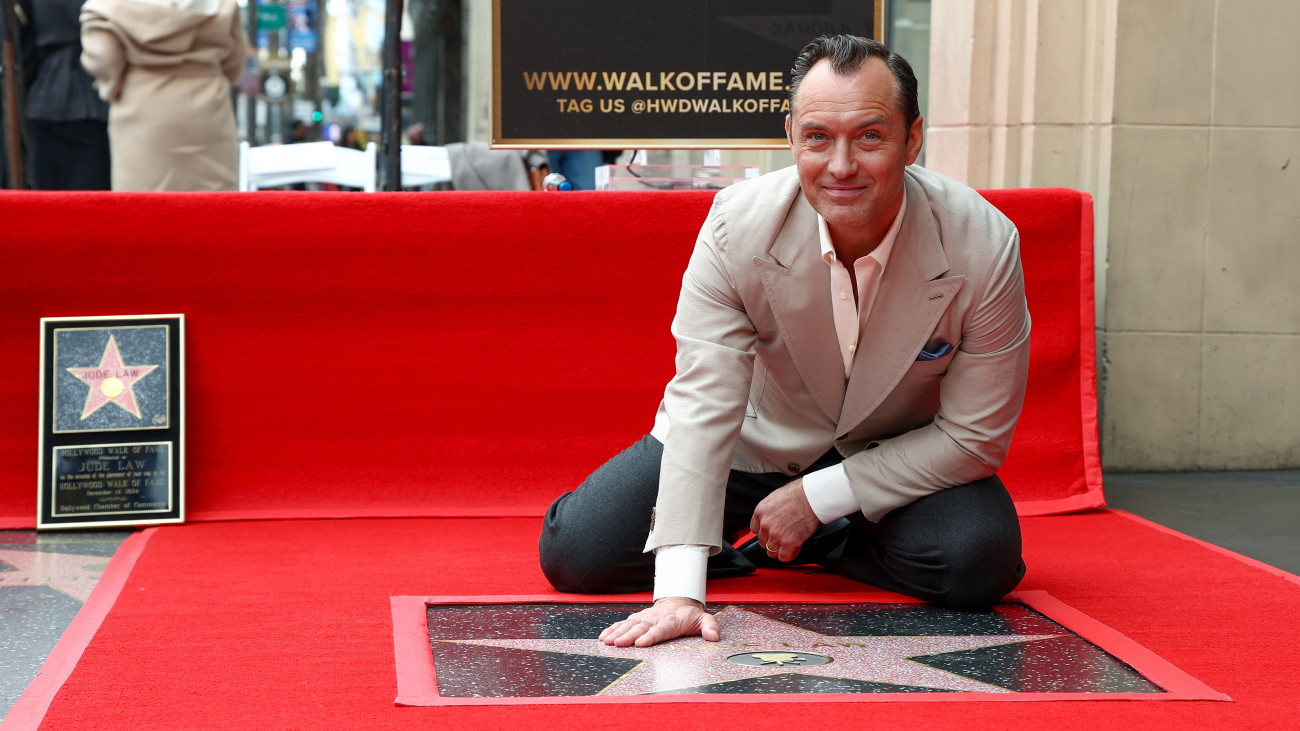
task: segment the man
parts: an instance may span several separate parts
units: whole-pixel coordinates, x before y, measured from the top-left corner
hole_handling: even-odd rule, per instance
[[[1004,460],[1022,404],[1029,354],[1029,328],[1015,226],[970,188],[912,165],[923,146],[915,78],[906,61],[872,40],[836,35],[805,47],[791,73],[791,109],[785,127],[796,165],[718,193],[688,266],[672,328],[677,344],[677,373],[667,387],[652,433],[604,465],[575,491],[559,498],[547,513],[540,544],[543,571],[560,590],[591,593],[638,591],[654,586],[654,604],[601,633],[606,644],[645,646],[688,634],[718,641],[719,623],[704,610],[705,578],[745,574],[757,565],[816,563],[866,583],[961,609],[988,609],[1023,577],[1019,526],[1010,497],[994,473]],[[729,545],[748,529],[757,537],[738,550]]]
[[[82,0],[19,0],[18,6],[28,20],[24,33],[32,52],[24,60],[25,102],[29,178],[33,188],[41,190],[108,190],[111,186],[110,148],[107,127],[109,107],[98,95],[93,86],[94,81],[81,65],[80,22]]]

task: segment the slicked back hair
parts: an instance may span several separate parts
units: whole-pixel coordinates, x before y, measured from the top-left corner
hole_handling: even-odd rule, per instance
[[[821,36],[811,42],[802,50],[790,72],[790,108],[793,116],[797,90],[804,77],[822,59],[828,60],[832,71],[841,76],[853,75],[871,58],[879,58],[885,62],[896,82],[897,101],[904,116],[907,131],[920,115],[918,96],[918,84],[911,66],[904,58],[877,41],[857,36],[843,34],[832,36]]]

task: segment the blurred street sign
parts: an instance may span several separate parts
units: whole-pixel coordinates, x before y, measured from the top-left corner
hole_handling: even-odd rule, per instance
[[[289,31],[288,36],[288,44],[290,48],[301,48],[307,53],[316,53],[318,49],[317,21],[315,4],[302,0],[289,0],[286,6],[287,10]]]
[[[286,9],[284,5],[260,4],[257,7],[257,25],[259,30],[274,31],[278,31],[284,29],[287,24],[287,18]]]

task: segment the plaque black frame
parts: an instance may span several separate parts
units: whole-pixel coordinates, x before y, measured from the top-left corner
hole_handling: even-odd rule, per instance
[[[783,149],[789,146],[782,132],[785,110],[769,102],[787,100],[788,72],[802,47],[819,35],[848,32],[885,41],[885,0],[867,0],[864,11],[840,15],[849,4],[800,0],[716,0],[710,3],[682,0],[636,3],[581,0],[556,5],[515,0],[493,0],[491,130],[494,148],[563,149]],[[547,81],[547,74],[583,74],[581,88],[564,80],[564,90]],[[605,87],[605,75],[625,74],[617,91]],[[679,99],[689,102],[691,113],[668,112],[668,101],[678,110]],[[729,74],[739,73],[744,89],[739,91]],[[782,88],[772,89],[767,81],[779,75]],[[710,75],[722,71],[723,83]]]
[[[64,317],[41,318],[38,498],[37,528],[41,530],[184,523],[184,316],[180,314]],[[133,369],[134,381],[102,387],[103,395],[92,408],[91,385],[70,370],[59,354],[60,341],[75,344],[82,353],[76,369],[102,369],[111,349],[122,369]],[[60,419],[73,390],[86,395],[80,423],[102,410],[98,421],[69,428],[68,418]],[[140,344],[162,363],[142,363],[131,342],[138,335]],[[156,379],[149,384],[149,398],[137,399],[136,384],[148,378]],[[98,362],[85,362],[87,347],[103,351]],[[85,478],[74,477],[71,466],[79,466]],[[127,406],[119,399],[124,392],[131,394]],[[61,387],[65,403],[59,408]],[[61,484],[67,497],[59,498]]]

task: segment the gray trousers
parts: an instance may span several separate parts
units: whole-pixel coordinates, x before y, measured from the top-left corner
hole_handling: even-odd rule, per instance
[[[1014,588],[1024,575],[1019,524],[1010,495],[996,475],[976,482],[940,490],[886,514],[877,524],[857,513],[823,527],[805,545],[795,562],[816,564],[861,582],[958,609],[985,610]],[[653,587],[654,555],[643,551],[657,494],[663,445],[648,435],[597,469],[576,490],[560,496],[547,511],[539,544],[542,571],[557,590],[576,593],[617,593],[647,591]],[[732,470],[727,487],[723,530],[728,540],[735,540],[748,531],[754,508],[768,494],[796,478],[779,473],[753,474]],[[731,545],[724,545],[722,552],[709,559],[709,579],[750,574],[756,566]],[[839,463],[842,458],[834,448],[804,471],[813,471]]]

